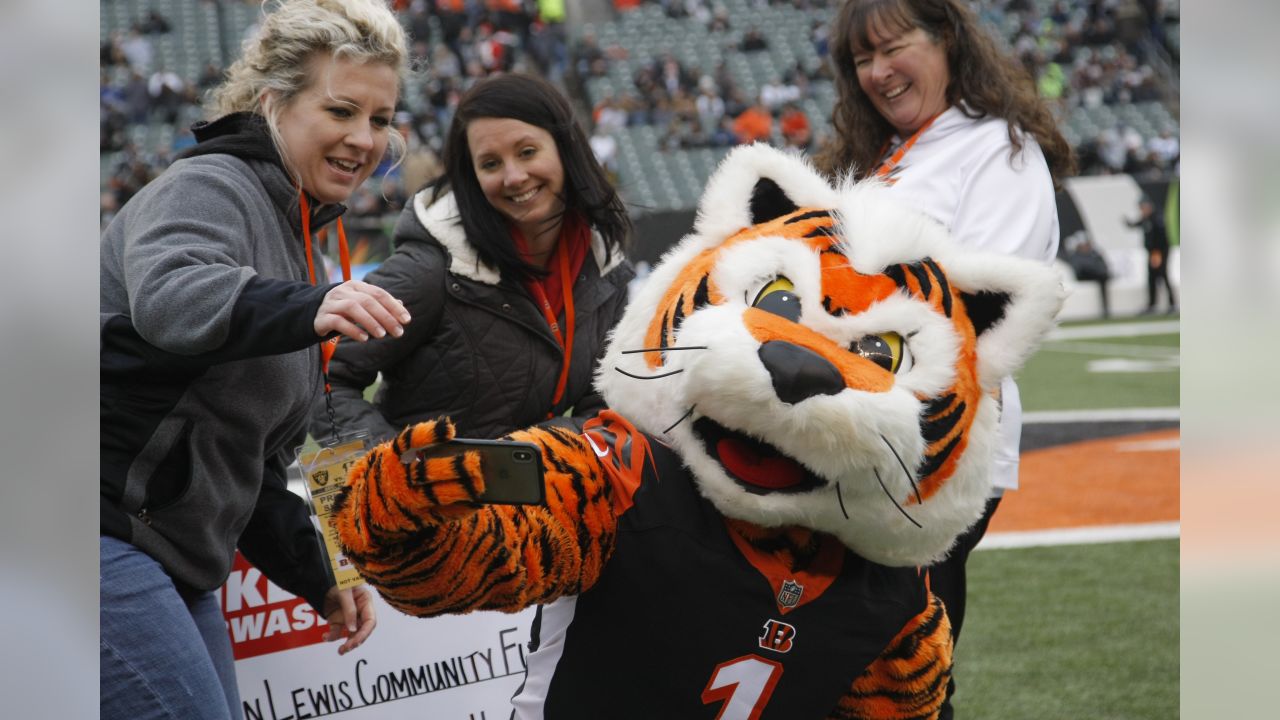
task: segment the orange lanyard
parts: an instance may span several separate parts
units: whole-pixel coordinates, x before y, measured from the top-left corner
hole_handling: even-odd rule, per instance
[[[938,117],[941,113],[930,118],[887,159],[880,166],[875,173],[877,177],[886,178],[891,185],[896,180],[889,176],[916,142]],[[883,157],[889,146],[888,140],[878,154]]]
[[[309,278],[312,285],[317,285],[317,279],[312,248],[312,238],[310,230],[310,219],[309,204],[305,191],[299,189],[299,203],[301,214],[301,220]],[[338,236],[339,256],[343,279],[348,282],[351,278],[349,249],[342,220],[340,216],[336,222]],[[327,370],[330,360],[335,352],[339,337],[321,342],[321,368],[324,378],[326,394],[330,391]]]
[[[552,405],[559,403],[563,396],[570,366],[574,338],[575,320],[572,286],[569,268],[569,251],[562,236],[556,251],[560,271],[562,294],[567,326],[562,335],[557,319],[552,310],[546,294],[539,281],[528,284],[557,342],[563,349],[564,358],[553,398]],[[548,412],[548,419],[554,417],[554,410]]]

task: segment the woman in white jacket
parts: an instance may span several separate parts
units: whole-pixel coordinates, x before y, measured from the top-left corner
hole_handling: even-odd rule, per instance
[[[829,176],[881,177],[902,200],[938,220],[964,245],[1052,262],[1060,242],[1054,187],[1075,169],[1071,150],[1019,61],[1002,53],[963,1],[955,0],[846,0],[833,21],[831,50],[838,94],[833,119],[836,133],[815,160]],[[931,587],[947,606],[954,639],[959,637],[965,610],[965,560],[984,533],[1005,489],[1016,489],[1021,418],[1018,388],[1010,377],[1001,384],[1001,439],[992,479],[994,490],[983,518],[958,540],[947,560],[929,568]],[[941,717],[950,718],[952,684]]]

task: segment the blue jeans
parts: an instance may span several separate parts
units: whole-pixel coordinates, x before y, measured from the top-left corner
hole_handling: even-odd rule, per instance
[[[156,560],[132,545],[112,537],[100,536],[100,691],[102,720],[225,720],[242,717],[231,646],[217,593],[180,589]]]

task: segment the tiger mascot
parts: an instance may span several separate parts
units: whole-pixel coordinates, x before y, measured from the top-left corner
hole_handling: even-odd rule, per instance
[[[486,472],[476,455],[401,463],[401,452],[453,438],[448,419],[412,426],[353,465],[337,512],[341,542],[365,578],[396,608],[416,616],[538,606],[525,683],[512,702],[521,718],[931,718],[937,715],[952,668],[949,622],[921,567],[944,557],[955,538],[981,515],[999,416],[998,381],[1018,368],[1052,324],[1063,297],[1055,271],[1032,261],[960,251],[936,223],[893,204],[875,182],[831,186],[801,157],[758,145],[734,149],[713,176],[701,202],[694,231],[669,251],[634,297],[613,335],[595,380],[610,408],[578,429],[548,425],[508,436],[540,445],[548,495],[545,506],[480,505]]]

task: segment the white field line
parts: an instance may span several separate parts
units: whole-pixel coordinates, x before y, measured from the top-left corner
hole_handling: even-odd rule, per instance
[[[1144,421],[1180,421],[1180,407],[1164,407],[1162,408],[1122,408],[1087,410],[1033,411],[1023,413],[1021,421],[1025,424],[1103,422]]]
[[[1109,337],[1128,337],[1141,335],[1172,334],[1180,332],[1180,321],[1169,321],[1125,323],[1110,325],[1095,325],[1065,328],[1061,327],[1055,328],[1047,334],[1046,339],[1050,341],[1100,338]]]
[[[1144,345],[1129,345],[1114,343],[1074,342],[1055,342],[1043,345],[1041,352],[1058,352],[1093,355],[1108,355],[1141,358],[1166,359],[1179,357],[1180,351],[1178,347],[1156,347]]]
[[[995,532],[987,534],[974,549],[978,550],[1007,549],[1047,546],[1073,545],[1163,539],[1175,539],[1180,537],[1180,522],[1160,522],[1156,523],[1132,524],[1047,530]]]

